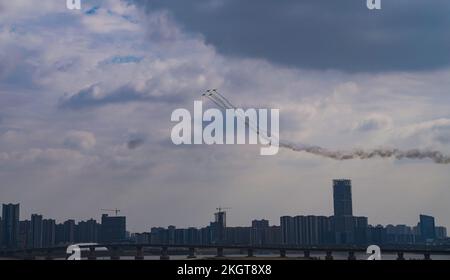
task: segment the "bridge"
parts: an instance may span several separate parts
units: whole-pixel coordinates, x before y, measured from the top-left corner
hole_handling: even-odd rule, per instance
[[[185,254],[188,259],[196,259],[196,253],[200,250],[214,250],[216,258],[226,258],[225,251],[230,250],[238,251],[246,257],[257,257],[256,252],[270,252],[278,254],[280,258],[286,258],[289,253],[302,252],[305,259],[312,259],[311,253],[319,253],[324,255],[325,260],[334,260],[333,253],[347,253],[347,260],[356,260],[356,253],[366,253],[367,247],[359,246],[265,246],[239,245],[199,245],[175,244],[125,243],[113,243],[109,244],[97,244],[79,245],[79,247],[85,254],[84,258],[90,260],[94,260],[100,257],[108,257],[112,260],[118,260],[125,255],[131,255],[137,260],[143,260],[145,256],[155,256],[155,252],[159,255],[159,259],[164,260],[170,260],[170,254],[176,252],[176,255]],[[433,255],[446,255],[450,256],[450,246],[380,246],[382,254],[388,253],[397,255],[397,260],[405,260],[404,254],[409,254],[422,255],[424,260],[431,260]],[[4,250],[0,251],[0,258],[34,259],[40,257],[49,260],[57,258],[67,258],[67,246],[60,246],[58,247],[26,249]]]

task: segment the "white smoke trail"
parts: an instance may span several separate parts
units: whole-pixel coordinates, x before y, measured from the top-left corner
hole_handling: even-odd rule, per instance
[[[403,150],[392,148],[381,148],[368,150],[356,149],[349,151],[339,151],[330,150],[317,146],[298,143],[292,143],[285,141],[279,141],[279,146],[285,148],[298,152],[304,152],[340,161],[344,160],[361,159],[370,159],[378,157],[381,158],[395,158],[399,160],[404,159],[429,159],[438,164],[450,164],[450,156],[446,155],[439,151],[431,150],[412,149],[408,150]],[[211,100],[218,106],[223,109],[236,109],[236,107],[226,98],[214,89],[209,91],[202,95],[207,97]],[[260,132],[258,126],[250,123],[246,120],[247,125],[252,129],[256,130],[259,135]],[[262,135],[268,135],[265,131]]]

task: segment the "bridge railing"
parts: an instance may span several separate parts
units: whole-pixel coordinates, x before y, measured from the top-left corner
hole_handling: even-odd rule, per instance
[[[99,257],[106,256],[113,260],[117,260],[124,256],[124,252],[132,256],[137,260],[143,260],[147,253],[146,249],[151,250],[153,256],[157,252],[161,260],[169,260],[172,252],[177,249],[177,254],[183,253],[188,258],[196,258],[198,250],[216,250],[215,258],[222,258],[226,257],[225,250],[238,250],[248,257],[256,257],[256,252],[267,252],[276,253],[282,258],[286,258],[289,253],[297,252],[303,252],[304,259],[312,259],[312,253],[323,253],[326,260],[334,260],[333,253],[347,253],[347,259],[352,260],[356,260],[356,253],[361,253],[365,254],[367,247],[363,246],[263,246],[241,245],[211,245],[163,244],[137,243],[112,243],[110,244],[81,244],[78,246],[84,253],[84,258],[90,260],[94,260]],[[421,246],[382,246],[381,249],[383,253],[397,254],[397,260],[405,260],[405,254],[411,254],[422,255],[425,260],[431,259],[433,255],[450,255],[450,247],[446,246],[433,247]],[[33,259],[37,257],[42,257],[48,260],[58,258],[63,259],[67,257],[67,246],[60,246],[58,247],[15,250],[4,250],[0,252],[4,256],[16,257],[24,259]],[[99,250],[102,248],[106,248],[106,250]]]

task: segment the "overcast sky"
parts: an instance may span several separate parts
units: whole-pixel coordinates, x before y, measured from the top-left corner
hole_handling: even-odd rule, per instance
[[[423,161],[385,159],[337,161],[281,149],[277,156],[259,156],[259,146],[216,146],[174,146],[170,139],[172,111],[177,108],[192,109],[193,103],[206,89],[215,87],[241,107],[279,108],[281,119],[280,137],[290,141],[319,145],[332,149],[395,147],[402,149],[417,148],[439,150],[450,155],[450,2],[446,0],[408,0],[382,1],[382,11],[368,11],[363,0],[330,1],[320,0],[273,1],[265,0],[154,0],[150,1],[84,0],[81,11],[66,10],[65,0],[20,0],[12,1],[0,0],[0,203],[21,202],[21,218],[25,219],[35,212],[56,220],[100,218],[102,208],[120,208],[131,231],[148,231],[151,226],[204,226],[212,219],[216,206],[231,207],[228,213],[228,225],[249,225],[253,218],[265,218],[278,225],[281,215],[332,215],[332,178],[349,178],[353,180],[353,198],[354,214],[368,216],[371,224],[416,224],[420,213],[435,215],[438,224],[450,226],[450,166]]]

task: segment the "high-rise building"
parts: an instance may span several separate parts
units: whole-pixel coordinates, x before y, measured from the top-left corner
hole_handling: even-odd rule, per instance
[[[282,216],[280,218],[281,236],[281,240],[283,245],[294,245],[296,242],[296,230],[295,221],[293,217],[289,216]]]
[[[19,230],[19,220],[20,208],[19,204],[2,204],[2,227],[1,225],[2,232],[2,243],[3,247],[11,249],[12,248],[17,248],[18,244]]]
[[[32,248],[42,248],[43,242],[43,219],[42,215],[35,214],[31,214],[31,234],[32,240],[31,244]]]
[[[436,238],[435,225],[435,221],[434,217],[426,215],[421,214],[420,217],[420,232],[422,240],[426,242],[427,241],[433,240]]]
[[[65,241],[64,232],[64,224],[59,223],[61,224],[56,224],[55,229],[55,241],[56,245],[62,245],[66,243]]]
[[[436,239],[438,239],[442,240],[447,238],[447,231],[446,227],[441,226],[437,226],[435,230],[436,234]]]
[[[98,234],[100,226],[94,219],[92,219],[85,221],[81,221],[77,224],[75,232],[75,238],[76,242],[85,243],[93,243],[98,242]]]
[[[249,245],[250,243],[251,228],[249,227],[227,227],[226,230],[226,237],[225,244],[242,245]]]
[[[333,192],[334,212],[334,216],[353,216],[352,207],[352,199],[351,184],[351,180],[344,179],[342,180],[333,180]]]
[[[266,234],[265,235],[265,244],[263,245],[276,245],[281,244],[281,227],[279,226],[270,226],[267,230]]]
[[[269,227],[269,222],[270,221],[262,219],[264,220],[254,220],[252,221],[251,234],[251,244],[256,245],[265,245],[267,242],[267,235]]]
[[[352,203],[351,180],[343,179],[339,180],[333,180],[333,193],[334,215],[332,218],[332,224],[334,228],[335,236],[334,241],[335,239],[336,244],[349,244],[354,243],[354,228],[355,222],[353,216]]]
[[[369,218],[360,216],[361,217],[353,217],[354,227],[354,243],[360,245],[367,244],[368,242],[368,219]]]
[[[31,226],[31,222],[28,220],[24,220],[26,221],[20,221],[19,224],[19,239],[18,243],[19,243],[18,247],[21,249],[25,249],[33,247],[32,246]]]
[[[47,248],[55,246],[56,242],[56,221],[52,219],[44,219],[43,222],[43,228],[42,247]]]
[[[76,228],[75,221],[72,219],[68,220],[63,223],[63,243],[66,244],[71,244],[75,243],[75,226]]]
[[[329,218],[325,216],[317,216],[310,215],[306,216],[297,216],[293,218],[294,222],[294,236],[293,241],[295,245],[317,245],[329,243],[330,229],[330,225]]]
[[[380,245],[378,246],[385,244],[387,239],[387,235],[386,228],[381,225],[376,225],[378,226],[369,226],[368,229],[370,243],[371,243],[374,245]]]
[[[134,235],[135,243],[140,244],[148,244],[150,241],[150,233],[146,232],[142,232],[144,233],[137,233]]]
[[[219,211],[214,214],[215,218],[215,221],[210,223],[212,238],[212,242],[215,244],[223,244],[226,240],[226,212],[224,211]]]
[[[122,216],[109,216],[103,213],[101,223],[101,241],[105,243],[109,243],[122,242],[126,240],[126,217]]]
[[[0,250],[2,247],[3,242],[2,233],[3,235],[2,228],[2,219],[0,216]]]

